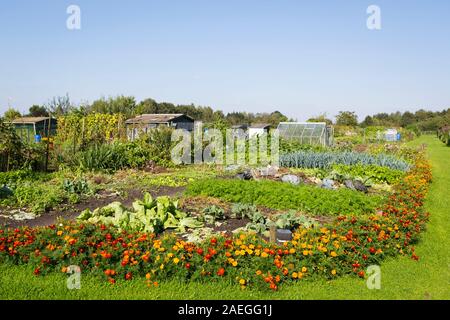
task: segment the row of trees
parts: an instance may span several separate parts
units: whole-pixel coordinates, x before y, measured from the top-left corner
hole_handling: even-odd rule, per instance
[[[121,113],[127,118],[146,113],[181,113],[189,115],[196,120],[200,120],[206,123],[217,123],[221,125],[229,125],[259,123],[265,123],[276,125],[280,122],[291,120],[279,111],[268,113],[231,112],[226,114],[219,110],[213,110],[210,106],[180,105],[164,102],[158,102],[151,98],[138,102],[131,96],[121,96],[99,99],[90,104],[86,103],[76,106],[71,102],[69,96],[54,97],[45,106],[33,105],[26,116],[46,116],[50,113],[56,116],[66,115],[72,113],[79,113],[85,115],[92,113],[111,114]],[[435,130],[446,125],[450,124],[450,109],[439,112],[426,111],[422,109],[415,112],[378,113],[372,116],[367,116],[362,122],[358,121],[357,113],[350,111],[341,111],[336,117],[335,125],[352,126],[359,125],[363,127],[376,126],[407,127],[424,131]],[[325,122],[329,124],[333,124],[332,120],[328,118],[326,113],[307,120],[317,122]],[[9,109],[4,116],[7,121],[22,116],[17,110]]]
[[[280,122],[290,120],[284,115],[278,111],[270,113],[262,113],[234,112],[226,114],[219,110],[214,110],[208,106],[195,106],[194,104],[184,105],[176,105],[172,103],[162,102],[158,102],[153,99],[146,99],[137,103],[134,97],[128,96],[122,96],[99,99],[90,104],[84,103],[78,106],[74,106],[67,95],[62,97],[55,97],[43,106],[33,105],[25,116],[46,116],[50,113],[55,116],[61,116],[73,113],[87,115],[92,113],[111,114],[122,113],[127,119],[140,114],[157,113],[181,113],[189,115],[196,120],[200,120],[206,123],[223,123],[229,125],[259,123],[266,123],[276,125]],[[21,116],[20,112],[14,109],[10,109],[5,112],[4,117],[5,120],[12,120]]]
[[[445,110],[434,112],[421,109],[413,113],[408,111],[403,113],[398,111],[394,113],[379,113],[372,116],[367,116],[363,121],[359,123],[356,113],[351,111],[341,111],[336,117],[335,125],[350,126],[356,126],[358,125],[362,127],[378,126],[389,127],[401,127],[421,131],[435,131],[438,129],[450,124],[450,108]],[[314,122],[325,122],[329,124],[333,124],[332,120],[328,119],[325,114],[307,120]]]
[[[391,113],[379,113],[372,116],[367,116],[361,124],[363,126],[385,126],[402,127],[416,129],[423,131],[434,131],[446,125],[450,125],[450,108],[445,110],[434,112],[421,109],[413,113],[408,111],[403,113],[399,112]]]

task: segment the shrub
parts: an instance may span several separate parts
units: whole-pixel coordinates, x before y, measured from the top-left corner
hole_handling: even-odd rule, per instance
[[[378,196],[368,196],[352,190],[347,189],[329,190],[321,189],[314,186],[295,186],[279,182],[269,181],[250,181],[209,179],[192,182],[186,189],[186,193],[193,196],[197,195],[201,195],[220,198],[226,201],[237,203],[244,203],[264,206],[276,209],[292,209],[300,211],[304,211],[314,214],[328,215],[345,214],[343,215],[373,213],[378,206],[383,202],[382,198]]]

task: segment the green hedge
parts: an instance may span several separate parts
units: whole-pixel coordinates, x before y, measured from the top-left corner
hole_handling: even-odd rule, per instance
[[[292,209],[308,213],[322,215],[337,215],[341,214],[346,215],[374,213],[383,201],[383,197],[377,196],[371,196],[355,191],[347,189],[329,190],[307,185],[296,186],[285,183],[272,181],[249,181],[218,179],[209,179],[193,182],[187,187],[185,194],[191,196],[201,195],[220,198],[226,201],[237,203],[248,203],[281,210],[288,209]]]

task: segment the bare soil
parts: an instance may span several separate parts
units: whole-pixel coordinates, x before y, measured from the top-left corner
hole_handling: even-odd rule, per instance
[[[121,202],[124,206],[131,207],[132,203],[137,199],[142,199],[144,192],[149,192],[153,197],[164,196],[174,197],[182,194],[184,187],[161,187],[163,186],[150,189],[146,189],[134,188],[126,189],[123,196],[121,196],[116,193],[109,193],[106,191],[102,191],[92,197],[83,200],[79,203],[74,205],[64,204],[43,214],[35,219],[31,220],[17,221],[6,218],[0,218],[0,226],[4,226],[14,228],[23,226],[36,227],[53,225],[61,218],[67,220],[73,220],[83,211],[87,209],[93,210],[97,208],[105,206],[115,201]]]

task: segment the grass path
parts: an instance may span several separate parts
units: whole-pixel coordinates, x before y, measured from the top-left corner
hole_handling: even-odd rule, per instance
[[[66,277],[61,274],[54,274],[42,278],[34,277],[31,270],[21,267],[0,266],[0,299],[169,299],[420,299],[450,299],[450,148],[432,136],[423,136],[412,143],[417,145],[424,143],[429,144],[428,152],[433,168],[433,182],[426,203],[426,208],[431,214],[427,230],[416,250],[421,259],[417,262],[407,257],[402,257],[385,261],[381,266],[382,276],[381,290],[369,290],[363,280],[351,277],[345,277],[332,281],[313,281],[283,287],[278,293],[241,290],[234,285],[225,283],[217,284],[202,284],[194,283],[182,284],[175,282],[162,283],[159,288],[147,288],[143,280],[136,280],[113,287],[98,279],[88,276],[82,276],[82,290],[67,290],[66,285]]]

